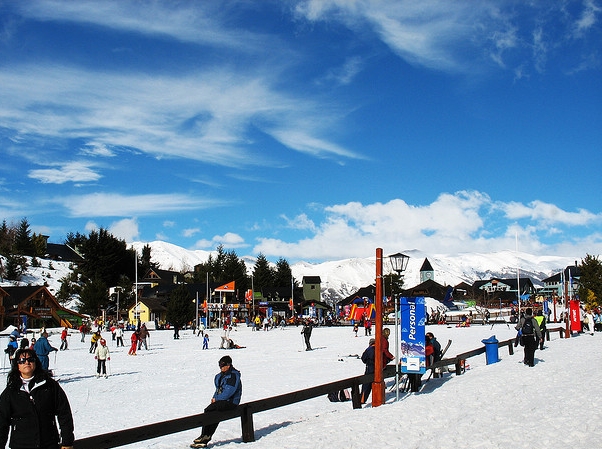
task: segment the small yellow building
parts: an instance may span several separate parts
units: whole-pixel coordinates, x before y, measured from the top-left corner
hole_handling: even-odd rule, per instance
[[[153,298],[144,298],[139,300],[136,309],[136,304],[132,305],[128,310],[128,318],[130,323],[137,324],[139,319],[141,323],[149,322],[166,322],[166,316],[167,308],[161,304],[161,302]]]

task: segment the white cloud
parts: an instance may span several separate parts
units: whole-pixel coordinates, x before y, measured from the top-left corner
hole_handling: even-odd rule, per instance
[[[116,155],[114,151],[110,149],[107,145],[101,143],[97,144],[92,141],[85,146],[80,149],[80,154],[87,156],[110,157],[115,157]]]
[[[199,233],[201,229],[197,228],[187,228],[189,229],[185,229],[182,231],[182,235],[185,237],[191,237]]]
[[[375,248],[382,247],[389,252],[417,249],[430,253],[488,252],[515,249],[517,236],[520,243],[520,250],[535,254],[554,253],[573,256],[587,252],[602,253],[602,240],[599,233],[579,239],[574,237],[575,244],[552,246],[545,243],[546,238],[558,230],[550,230],[548,224],[553,222],[566,226],[584,226],[601,223],[602,217],[586,211],[575,213],[566,212],[555,206],[536,201],[527,206],[516,203],[493,202],[488,195],[473,191],[461,191],[453,194],[443,193],[433,203],[422,206],[414,206],[398,199],[387,202],[364,205],[356,202],[324,207],[325,219],[319,224],[304,216],[300,223],[309,222],[315,227],[305,227],[314,231],[313,236],[294,242],[288,242],[272,238],[261,238],[252,251],[272,256],[281,256],[294,259],[317,260],[329,260],[348,257],[367,257],[373,255]],[[287,226],[294,227],[295,222],[285,218]],[[517,224],[518,219],[528,220],[526,224]],[[584,241],[591,245],[585,248]],[[500,215],[499,210],[507,215]]]
[[[55,202],[62,204],[73,217],[85,217],[89,216],[102,217],[122,217],[147,215],[159,212],[163,213],[173,211],[195,210],[209,207],[216,204],[218,200],[209,200],[181,194],[156,194],[134,195],[129,196],[109,193],[96,193],[94,194],[56,198]]]
[[[91,164],[75,161],[61,164],[60,163],[58,168],[39,169],[30,170],[28,176],[33,179],[36,179],[43,183],[54,184],[62,184],[68,182],[91,182],[99,180],[102,176],[96,171],[91,169]]]
[[[248,247],[249,245],[245,243],[244,239],[239,235],[235,233],[228,232],[223,235],[215,235],[211,240],[205,239],[199,240],[195,243],[194,248],[199,249],[203,249],[208,248],[212,249],[219,245],[223,245],[225,249],[230,249]]]
[[[136,218],[131,218],[129,219],[124,219],[111,223],[108,229],[112,235],[127,242],[135,241],[139,239],[139,226],[138,222]]]
[[[539,223],[543,226],[547,227],[553,224],[560,224],[572,226],[585,226],[591,224],[598,224],[602,223],[602,214],[595,214],[581,208],[576,212],[569,212],[562,209],[555,205],[536,200],[526,205],[518,202],[511,202],[498,205],[506,214],[509,219],[529,219]]]

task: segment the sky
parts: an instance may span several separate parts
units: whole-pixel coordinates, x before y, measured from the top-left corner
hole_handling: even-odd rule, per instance
[[[598,397],[592,387],[602,383],[602,335],[582,334],[569,339],[561,339],[556,331],[542,351],[536,351],[534,368],[522,364],[523,349],[519,346],[511,356],[505,346],[498,351],[499,362],[487,365],[485,353],[467,360],[468,368],[463,375],[446,374],[441,378],[428,380],[420,393],[401,393],[397,402],[392,377],[386,380],[386,404],[371,408],[371,400],[361,409],[354,410],[350,402],[329,402],[325,396],[253,415],[256,442],[244,444],[245,449],[297,449],[304,440],[317,449],[343,448],[363,449],[368,441],[381,448],[403,447],[410,449],[471,447],[532,449],[535,445],[551,449],[571,447],[595,447],[602,436],[600,425],[602,414]],[[230,332],[233,340],[245,349],[219,350],[220,330],[209,330],[209,350],[201,350],[201,338],[193,336],[191,330],[181,331],[181,340],[173,340],[171,331],[151,331],[148,350],[141,349],[135,357],[127,355],[128,347],[116,347],[109,332],[102,333],[111,352],[107,379],[95,377],[96,363],[89,351],[90,335],[83,344],[75,330],[69,338],[69,350],[50,354],[50,366],[68,396],[74,417],[76,439],[202,413],[213,393],[213,376],[218,372],[218,359],[227,353],[241,374],[243,385],[242,402],[249,402],[364,374],[364,365],[358,358],[368,345],[369,338],[360,333],[355,338],[350,326],[314,328],[311,339],[313,351],[304,351],[299,327],[255,332],[243,325]],[[516,331],[502,323],[493,327],[476,325],[466,328],[427,326],[443,346],[452,339],[446,355],[450,357],[482,347],[482,340],[495,336],[499,342],[514,338]],[[161,449],[186,448],[201,433],[199,428],[129,445],[123,449]],[[225,449],[242,447],[240,419],[234,419],[219,425],[210,447]],[[60,347],[60,329],[52,329],[49,341],[54,347]],[[4,388],[7,370],[2,369],[0,387]],[[5,335],[0,341],[4,348],[9,340]]]
[[[436,254],[509,250],[581,258],[602,253],[602,1],[593,0],[549,2],[483,1],[290,0],[286,1],[47,1],[0,2],[0,219],[14,224],[26,217],[33,232],[50,236],[49,242],[62,243],[69,232],[85,233],[102,227],[128,242],[166,241],[190,249],[213,250],[219,245],[238,254],[314,262],[372,256],[379,246],[388,254],[413,249]]]

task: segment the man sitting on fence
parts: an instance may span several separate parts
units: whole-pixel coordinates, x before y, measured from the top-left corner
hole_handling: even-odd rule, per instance
[[[232,410],[240,403],[242,392],[241,373],[232,366],[232,360],[230,356],[224,356],[219,361],[220,372],[215,376],[214,383],[216,388],[210,404],[205,408],[204,412]],[[219,423],[203,425],[202,434],[189,446],[192,448],[198,448],[207,447],[208,444],[217,428]]]

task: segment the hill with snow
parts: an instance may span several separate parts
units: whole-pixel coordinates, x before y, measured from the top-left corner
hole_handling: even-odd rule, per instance
[[[541,285],[542,280],[562,270],[567,266],[575,264],[575,260],[567,257],[549,256],[535,256],[530,254],[512,251],[505,251],[493,253],[470,253],[454,255],[440,254],[427,254],[418,250],[404,251],[410,258],[407,270],[404,274],[405,285],[412,286],[420,283],[420,270],[427,257],[435,272],[434,280],[443,285],[456,285],[463,281],[471,284],[478,279],[488,279],[492,277],[509,278],[516,277],[518,269],[521,277],[530,277],[535,285]],[[314,264],[305,262],[298,262],[291,265],[292,274],[298,282],[305,276],[320,276],[322,283],[322,297],[327,301],[346,297],[354,293],[357,289],[374,283],[375,275],[375,257],[369,258],[355,258]],[[191,269],[197,264],[205,262],[211,252],[196,250],[190,250],[162,241],[155,241],[147,244],[151,247],[151,259],[163,269],[181,271]],[[250,274],[255,261],[252,257],[244,258]],[[386,274],[392,271],[385,257],[383,270]],[[136,242],[131,245],[140,252],[145,243]]]
[[[488,279],[492,277],[515,278],[518,270],[521,277],[530,277],[535,285],[541,285],[542,280],[575,263],[575,259],[553,256],[536,256],[520,252],[506,251],[491,253],[470,253],[453,255],[439,254],[427,254],[418,250],[404,251],[410,258],[407,270],[404,274],[405,285],[409,287],[420,284],[420,270],[427,257],[434,270],[434,280],[443,285],[456,285],[463,281],[471,284],[478,279]],[[305,276],[320,276],[322,285],[322,298],[327,302],[339,300],[353,294],[357,289],[374,283],[375,275],[375,257],[369,258],[356,258],[312,264],[305,262],[300,262],[290,265],[293,275],[298,282]],[[141,254],[143,246],[148,244],[151,248],[151,259],[162,269],[181,272],[192,270],[195,265],[206,262],[212,252],[199,250],[190,250],[162,241],[155,241],[149,243],[135,242],[130,245]],[[0,279],[0,286],[17,285],[42,285],[46,283],[53,294],[60,289],[60,280],[70,272],[70,264],[65,262],[51,261],[39,259],[41,266],[29,268],[26,274],[18,284]],[[252,257],[243,257],[251,274],[255,261]],[[385,257],[383,270],[385,274],[392,271]]]

